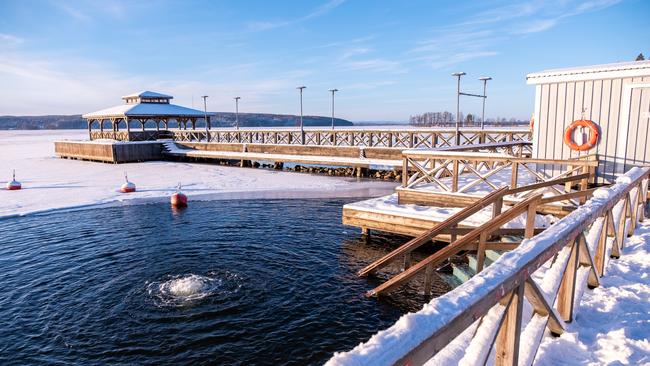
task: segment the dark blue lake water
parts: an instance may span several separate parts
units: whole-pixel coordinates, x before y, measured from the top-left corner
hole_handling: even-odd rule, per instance
[[[0,364],[321,364],[336,351],[345,351],[366,340],[375,332],[391,325],[405,311],[421,305],[421,299],[408,295],[379,300],[363,298],[363,293],[378,284],[371,279],[356,278],[355,271],[384,254],[393,246],[403,243],[404,238],[378,237],[367,243],[361,239],[358,230],[342,226],[340,215],[345,200],[247,200],[192,202],[190,208],[175,213],[167,204],[134,205],[56,213],[0,220],[0,289]]]

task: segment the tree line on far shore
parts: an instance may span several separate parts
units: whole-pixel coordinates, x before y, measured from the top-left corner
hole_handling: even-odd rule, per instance
[[[447,111],[442,112],[428,112],[421,114],[413,115],[409,117],[409,125],[420,127],[445,126],[455,126],[456,122],[455,114]],[[486,118],[485,125],[498,126],[527,125],[531,122],[527,120],[521,120],[514,118],[497,117],[495,118]],[[460,116],[461,126],[480,126],[481,122],[481,117],[470,113],[466,115],[461,111]]]

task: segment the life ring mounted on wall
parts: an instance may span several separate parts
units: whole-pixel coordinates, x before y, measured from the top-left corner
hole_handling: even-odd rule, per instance
[[[573,122],[568,126],[564,133],[564,142],[570,149],[578,151],[586,151],[594,147],[598,142],[599,136],[599,132],[598,125],[592,121],[583,119],[581,119]],[[588,141],[583,143],[579,145],[574,142],[573,137],[576,128],[579,127],[587,128],[589,131],[589,137]]]

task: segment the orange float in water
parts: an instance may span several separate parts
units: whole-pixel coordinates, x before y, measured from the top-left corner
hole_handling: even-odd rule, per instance
[[[8,190],[20,190],[22,187],[20,182],[16,181],[15,176],[15,169],[13,172],[13,176],[12,181],[8,182],[7,181],[6,188]]]
[[[172,194],[171,199],[171,203],[172,207],[180,208],[187,207],[187,202],[188,200],[186,195],[181,192],[181,186],[180,182],[178,186],[176,192]]]
[[[128,177],[126,173],[125,174],[125,183],[121,186],[120,191],[123,193],[128,193],[135,192],[136,190],[136,185],[128,180]]]

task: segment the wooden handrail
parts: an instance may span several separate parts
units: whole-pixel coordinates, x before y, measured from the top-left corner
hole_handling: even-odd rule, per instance
[[[409,149],[402,152],[403,158],[441,159],[461,160],[472,161],[504,162],[529,163],[556,165],[586,166],[593,167],[598,167],[598,160],[570,160],[572,161],[553,159],[521,158],[503,154],[472,152],[459,153],[452,151],[426,150]]]
[[[590,177],[590,173],[584,173],[580,174],[551,180],[537,183],[535,183],[510,189],[508,194],[514,194],[522,192],[556,185],[564,183],[582,180]]]
[[[476,228],[466,235],[416,264],[405,271],[397,275],[374,289],[367,292],[365,296],[375,296],[388,291],[408,280],[429,265],[433,266],[454,255],[462,250],[467,250],[469,246],[485,232],[488,234],[497,228],[528,210],[530,205],[539,202],[541,195],[535,195],[524,200],[487,222]]]
[[[358,272],[358,276],[364,276],[384,267],[398,257],[414,250],[431,240],[443,231],[458,224],[467,218],[500,199],[508,192],[508,188],[504,187],[487,195],[482,199],[465,208],[443,221],[437,224],[431,229],[427,231],[367,266]]]

